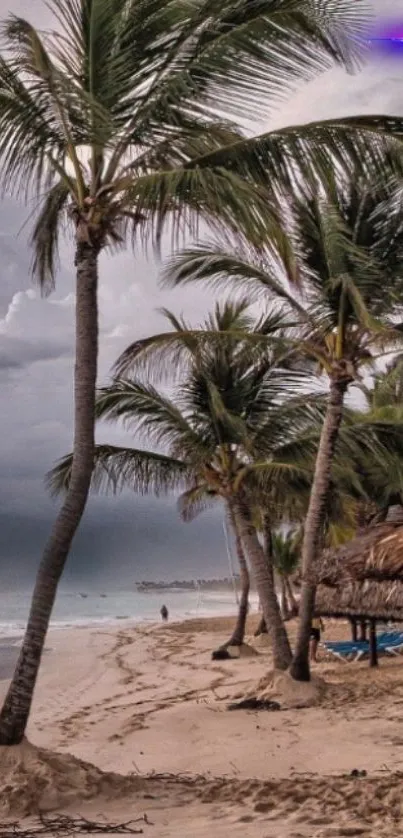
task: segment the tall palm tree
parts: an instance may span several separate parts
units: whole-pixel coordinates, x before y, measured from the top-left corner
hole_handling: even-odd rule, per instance
[[[0,715],[0,744],[17,744],[24,735],[49,620],[65,561],[85,507],[92,471],[94,443],[94,410],[98,341],[97,292],[99,255],[106,247],[123,246],[128,241],[159,244],[167,220],[174,239],[188,225],[195,232],[201,218],[214,228],[221,224],[260,243],[264,235],[274,246],[287,247],[278,224],[277,186],[290,186],[298,169],[308,174],[326,168],[323,155],[315,165],[315,153],[324,142],[337,155],[343,142],[351,159],[358,156],[363,143],[352,135],[356,126],[350,122],[337,134],[337,124],[276,133],[251,142],[230,120],[256,113],[300,76],[306,77],[337,62],[350,67],[356,60],[363,5],[352,15],[348,2],[295,4],[294,0],[235,0],[182,2],[167,0],[48,0],[54,24],[44,36],[25,20],[12,15],[3,26],[3,52],[0,58],[0,136],[2,189],[39,200],[32,237],[34,272],[45,292],[53,287],[60,232],[67,227],[74,237],[76,276],[76,336],[74,458],[69,489],[42,556],[27,627],[16,670]],[[378,163],[378,146],[372,159]]]
[[[271,507],[272,521],[278,509],[290,510],[290,500],[303,486],[308,490],[311,473],[306,470],[307,448],[313,453],[312,423],[316,421],[318,427],[321,413],[314,400],[294,395],[287,399],[287,390],[300,388],[302,373],[276,361],[279,345],[275,338],[270,351],[268,340],[257,366],[236,339],[221,348],[213,342],[197,345],[197,330],[177,330],[188,350],[187,363],[172,400],[163,395],[154,387],[137,379],[118,379],[98,393],[97,417],[114,421],[122,421],[135,431],[144,435],[148,445],[156,443],[166,449],[160,462],[159,454],[99,445],[95,450],[94,486],[103,485],[144,491],[148,479],[148,491],[169,487],[169,463],[172,462],[172,489],[181,487],[180,510],[187,521],[217,498],[224,502],[239,546],[239,553],[245,588],[239,620],[231,644],[242,643],[245,625],[248,580],[244,552],[250,561],[267,623],[273,628],[276,666],[281,669],[289,664],[291,653],[280,615],[270,568],[256,533],[252,510],[264,494]],[[223,326],[237,334],[242,328],[257,332],[261,327],[268,335],[270,318],[263,316],[256,322],[246,316],[245,305],[242,301],[234,306],[217,307],[214,315],[207,320],[208,331],[198,333],[218,336]],[[71,454],[52,471],[51,484],[56,491],[67,487],[71,477]],[[302,461],[300,469],[296,461],[299,450]],[[152,338],[143,342],[149,349]],[[276,316],[274,332],[278,331]]]
[[[300,554],[301,538],[276,536],[275,527],[282,523],[294,525],[305,519],[323,413],[320,398],[287,396],[287,390],[301,383],[294,360],[291,370],[281,366],[287,359],[281,350],[280,362],[275,360],[281,343],[273,337],[271,353],[266,342],[259,367],[243,348],[239,338],[240,331],[249,328],[256,334],[262,324],[267,335],[269,317],[262,317],[256,324],[247,314],[243,301],[235,305],[218,306],[207,322],[208,331],[177,328],[177,340],[181,337],[187,349],[187,360],[181,371],[181,384],[175,388],[172,401],[138,380],[118,380],[100,392],[97,410],[100,418],[123,421],[130,429],[141,433],[148,444],[157,442],[165,452],[102,445],[96,446],[93,482],[94,489],[129,490],[144,493],[181,492],[178,503],[182,517],[188,522],[217,501],[225,504],[236,540],[243,588],[238,618],[233,634],[224,647],[241,645],[244,638],[249,582],[245,551],[251,560],[253,571],[263,569],[259,589],[261,601],[272,609],[268,628],[275,626],[274,639],[276,665],[279,669],[291,660],[290,650],[275,602],[273,568],[285,576]],[[337,543],[347,538],[356,500],[365,497],[353,471],[369,452],[376,454],[372,439],[375,430],[367,420],[363,435],[353,412],[347,411],[350,422],[342,430],[325,521],[326,543]],[[67,489],[71,474],[72,455],[67,455],[50,474],[50,484],[55,492]],[[237,337],[230,344],[212,340],[213,336],[225,335],[232,326]],[[150,362],[152,337],[141,342]],[[266,556],[255,534],[258,528],[265,536]],[[161,336],[156,335],[156,361],[160,360]],[[292,592],[288,584],[287,595],[293,605]],[[383,461],[385,451],[382,447],[378,460]],[[168,347],[172,336],[167,332]],[[306,388],[310,379],[303,378]],[[170,323],[176,319],[169,313]]]
[[[294,325],[294,336],[290,330],[290,342],[328,378],[329,392],[304,530],[301,562],[303,577],[298,638],[290,671],[295,680],[309,680],[309,637],[315,597],[315,576],[324,534],[324,520],[331,484],[331,473],[343,412],[345,397],[349,388],[360,376],[362,368],[399,341],[401,331],[397,322],[402,310],[403,275],[402,264],[403,226],[401,211],[389,187],[369,182],[357,174],[354,178],[340,181],[335,187],[332,198],[320,193],[308,193],[294,201],[292,227],[298,254],[298,279],[292,286],[284,271],[281,277],[268,259],[256,260],[245,251],[225,252],[219,244],[200,245],[173,257],[166,270],[167,279],[176,285],[196,281],[249,289],[249,299],[264,292],[270,300],[276,299]],[[137,354],[130,346],[118,363],[119,368],[128,368]],[[247,336],[252,346],[261,345],[262,336]]]

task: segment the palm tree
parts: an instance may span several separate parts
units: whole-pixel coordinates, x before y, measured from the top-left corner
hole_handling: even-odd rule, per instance
[[[247,617],[249,609],[250,575],[244,547],[240,535],[234,504],[231,498],[222,498],[221,487],[217,487],[216,481],[209,482],[206,478],[206,472],[204,472],[187,491],[183,492],[178,501],[178,507],[183,521],[190,522],[203,511],[217,503],[225,503],[225,512],[229,526],[234,538],[236,554],[239,567],[240,596],[238,606],[237,618],[229,640],[222,644],[212,655],[213,661],[230,656],[227,650],[232,647],[240,648],[244,643],[246,628]]]
[[[34,273],[45,292],[53,287],[59,235],[66,227],[74,236],[76,276],[76,347],[74,456],[68,492],[42,556],[23,645],[0,716],[0,744],[17,744],[24,736],[51,611],[70,546],[84,510],[91,480],[94,445],[94,409],[98,344],[97,291],[99,254],[107,247],[122,246],[128,241],[159,244],[167,222],[174,238],[187,226],[196,232],[200,218],[216,229],[220,224],[259,243],[265,236],[274,246],[287,247],[278,224],[277,186],[290,186],[298,169],[308,174],[326,169],[323,158],[315,166],[315,152],[324,142],[337,154],[343,142],[351,158],[358,158],[363,142],[354,136],[354,120],[338,130],[337,123],[263,136],[255,141],[247,140],[231,119],[262,109],[271,97],[290,87],[298,76],[309,76],[336,61],[348,67],[355,63],[362,15],[352,15],[347,3],[295,5],[291,0],[249,2],[245,0],[198,0],[190,5],[176,0],[49,0],[54,26],[44,36],[25,20],[12,15],[3,27],[5,49],[0,59],[0,144],[2,188],[39,201],[32,238]],[[266,183],[266,194],[255,185]],[[379,160],[377,143],[373,163]]]
[[[381,447],[382,456],[372,457],[364,450],[357,456],[355,466],[366,494],[366,499],[356,504],[356,529],[360,531],[385,518],[391,506],[403,505],[403,411],[401,395],[401,389],[403,382],[403,358],[398,354],[386,367],[385,371],[378,371],[374,376],[370,386],[362,384],[360,389],[366,400],[365,406],[359,410],[352,411],[350,415],[351,431],[362,436],[366,436],[368,427],[372,428]]]
[[[285,271],[280,279],[276,267],[264,258],[258,260],[245,251],[227,252],[217,243],[201,245],[173,257],[166,269],[166,278],[175,285],[198,281],[249,288],[249,300],[253,299],[253,290],[279,302],[294,329],[288,329],[291,344],[328,377],[329,392],[304,530],[301,562],[303,578],[298,636],[290,673],[297,680],[309,680],[309,638],[315,598],[315,575],[324,535],[324,521],[331,484],[331,473],[343,412],[345,396],[349,388],[360,376],[362,368],[399,341],[400,330],[397,319],[402,309],[402,262],[403,224],[400,209],[389,186],[374,185],[357,174],[355,178],[341,181],[335,186],[332,198],[320,193],[308,193],[294,200],[292,230],[298,254],[298,281],[291,285]],[[135,359],[135,351],[129,347],[118,363],[118,368],[127,368]],[[262,345],[262,335],[248,336],[251,348]]]
[[[290,530],[286,534],[279,532],[273,533],[273,561],[275,569],[280,581],[281,595],[281,607],[283,619],[288,620],[289,618],[298,614],[298,606],[292,588],[291,579],[292,575],[296,572],[300,558],[300,546],[298,534]]]
[[[234,511],[233,506],[229,505],[228,510],[232,532],[234,533],[235,541],[236,553],[239,565],[240,577],[241,595],[239,601],[237,619],[230,638],[221,648],[241,647],[244,643],[247,618],[249,607],[250,579],[249,570],[244,549],[238,528]]]
[[[364,445],[357,433],[358,426],[353,425],[353,434],[350,427],[342,427],[334,464],[331,486],[323,529],[324,546],[329,547],[336,547],[352,538],[355,534],[354,525],[357,507],[368,503],[368,496],[362,480],[357,477],[356,468],[362,468],[362,462],[383,461],[387,450],[377,438],[377,427],[366,421],[366,441]],[[278,524],[287,526],[286,536],[281,530],[275,530],[272,535],[272,558],[275,571],[280,581],[282,617],[285,621],[298,615],[299,609],[293,590],[293,583],[301,588],[300,563],[305,521],[310,497],[310,488],[314,471],[316,453],[320,437],[320,427],[312,426],[310,434],[301,436],[300,442],[306,448],[304,460],[309,480],[306,486],[301,480],[293,495],[288,495],[286,507],[281,503],[282,510],[277,519]],[[256,527],[262,532],[266,506],[273,508],[273,500],[262,494],[261,506],[257,512]],[[268,630],[263,617],[256,632],[256,636]],[[295,450],[296,462],[301,463],[301,454]],[[308,449],[313,441],[313,450]]]
[[[158,454],[131,449],[97,446],[95,452],[94,487],[120,488],[126,486],[137,491],[169,489],[169,463],[172,462],[172,489],[183,488],[179,503],[182,516],[188,521],[218,498],[224,503],[236,537],[243,582],[243,594],[237,627],[228,645],[238,645],[243,641],[249,582],[244,552],[250,561],[268,625],[273,628],[276,666],[281,669],[289,664],[291,653],[278,608],[271,567],[258,539],[252,512],[264,494],[266,504],[270,502],[272,522],[281,510],[291,510],[294,496],[304,487],[308,491],[311,473],[306,467],[308,449],[313,454],[312,424],[322,415],[316,399],[294,395],[287,399],[287,389],[295,390],[308,381],[301,372],[275,360],[283,341],[273,338],[272,348],[267,340],[259,365],[254,364],[237,339],[221,347],[212,340],[202,342],[202,338],[234,330],[234,334],[263,331],[268,336],[270,329],[270,315],[264,316],[255,321],[247,315],[245,302],[217,307],[214,315],[208,318],[206,331],[184,328],[186,324],[178,325],[177,339],[183,341],[187,351],[187,363],[182,369],[182,383],[176,386],[174,400],[169,399],[152,386],[137,379],[118,379],[98,393],[97,412],[99,418],[123,422],[138,433],[143,433],[148,444],[166,447],[161,463]],[[51,474],[51,486],[56,492],[69,486],[72,459],[69,454]],[[148,352],[153,342],[150,338],[138,343]],[[274,334],[280,334],[277,315],[271,324]],[[296,463],[299,452],[301,467]],[[156,341],[158,355],[159,338],[157,334]]]

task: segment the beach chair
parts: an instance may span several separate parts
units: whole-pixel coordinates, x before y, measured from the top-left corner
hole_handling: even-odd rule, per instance
[[[326,641],[321,645],[330,653],[336,657],[347,662],[358,661],[369,653],[369,641]],[[389,654],[395,656],[401,654],[403,647],[403,632],[399,631],[382,632],[377,637],[377,650],[379,654]]]
[[[384,651],[389,654],[395,656],[399,655],[402,651],[403,647],[403,632],[393,632],[381,637],[378,641],[378,650]]]
[[[368,641],[324,641],[322,645],[325,650],[339,659],[346,662],[357,661],[369,652],[369,645]]]

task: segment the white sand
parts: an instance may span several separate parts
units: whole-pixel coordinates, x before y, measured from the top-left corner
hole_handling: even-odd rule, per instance
[[[97,773],[91,775],[86,786],[77,768],[82,795],[63,784],[61,766],[57,763],[58,791],[52,801],[49,767],[41,768],[46,793],[39,804],[121,821],[146,813],[155,826],[144,826],[144,834],[162,838],[210,838],[212,826],[215,838],[241,835],[245,838],[325,838],[332,835],[397,836],[403,834],[403,780],[396,773],[403,770],[403,734],[400,727],[403,708],[403,660],[383,660],[376,674],[365,664],[346,665],[324,662],[315,671],[330,684],[320,707],[276,712],[228,712],[225,705],[237,695],[245,695],[270,669],[270,654],[262,647],[258,657],[212,663],[210,653],[227,637],[228,620],[193,621],[176,627],[124,628],[97,631],[80,629],[50,633],[47,646],[52,650],[44,658],[28,733],[29,740],[37,746],[88,761],[104,771],[137,776],[137,781],[100,780]],[[0,754],[0,814],[6,814],[4,785],[34,772],[30,750],[31,769],[6,769],[4,755]],[[145,782],[138,777],[151,773],[206,776],[186,783],[163,777]],[[356,768],[368,771],[367,779],[350,779],[349,773]],[[68,776],[74,776],[74,766],[69,762]],[[339,625],[331,631],[333,637],[340,633]],[[0,682],[0,696],[7,686]]]

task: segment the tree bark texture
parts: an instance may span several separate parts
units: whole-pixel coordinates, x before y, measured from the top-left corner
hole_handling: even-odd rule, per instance
[[[280,587],[280,596],[281,598],[280,611],[283,621],[287,621],[290,616],[290,612],[288,604],[288,596],[286,586],[286,581],[284,575],[278,573],[278,579]]]
[[[232,504],[228,503],[228,513],[231,526],[235,537],[236,549],[240,572],[241,593],[237,619],[231,638],[224,646],[240,646],[244,643],[248,610],[250,586],[250,577],[242,542],[237,526],[236,517]]]
[[[42,556],[37,575],[27,626],[15,671],[0,714],[0,745],[15,745],[20,743],[24,737],[46,637],[59,582],[62,575],[71,545],[84,511],[90,487],[94,460],[95,393],[96,389],[98,344],[98,321],[97,296],[99,247],[83,242],[76,245],[76,347],[74,381],[74,434],[73,457],[70,484]]]
[[[316,570],[322,547],[324,521],[331,482],[332,463],[343,413],[344,396],[348,384],[343,380],[331,380],[330,390],[326,414],[321,433],[309,503],[304,529],[301,560],[303,581],[299,606],[299,627],[294,655],[289,672],[296,681],[310,681],[309,651],[312,617],[313,619],[316,591]]]
[[[296,617],[298,614],[299,607],[296,599],[294,593],[291,580],[288,577],[286,580],[286,587],[288,595],[288,600],[291,612],[291,617]]]
[[[262,616],[259,623],[254,635],[256,637],[260,636],[262,634],[268,634],[267,629],[266,622],[264,616]]]
[[[238,530],[253,574],[265,621],[273,643],[273,659],[275,669],[286,670],[290,664],[292,655],[287,633],[282,619],[275,589],[273,565],[266,555],[259,541],[256,530],[252,523],[247,505],[240,501],[236,507],[236,518]]]

